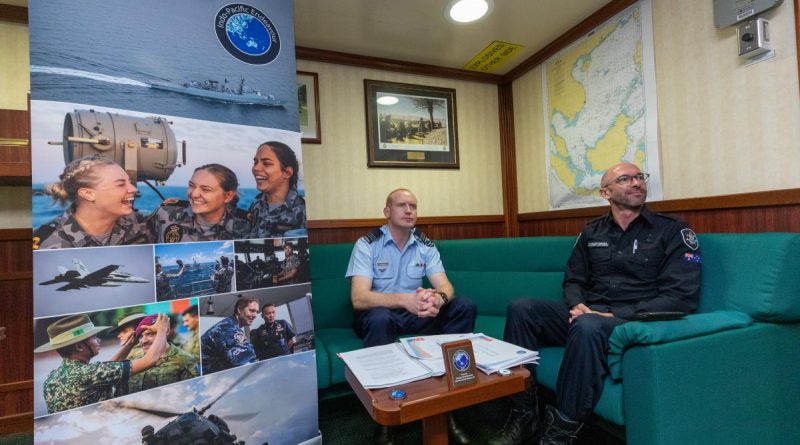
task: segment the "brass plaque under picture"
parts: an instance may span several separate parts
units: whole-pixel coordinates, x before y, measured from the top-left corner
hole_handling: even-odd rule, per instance
[[[445,362],[446,376],[448,386],[451,390],[459,387],[477,383],[477,379],[474,353],[471,340],[466,339],[445,343],[441,345]]]

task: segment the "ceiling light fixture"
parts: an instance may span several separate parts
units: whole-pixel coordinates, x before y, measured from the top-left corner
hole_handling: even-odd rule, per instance
[[[382,96],[378,98],[377,98],[376,102],[381,105],[393,105],[399,102],[398,98],[394,96]]]
[[[493,4],[493,0],[452,0],[448,5],[446,9],[446,17],[458,23],[470,23],[478,20],[486,16],[491,11]]]

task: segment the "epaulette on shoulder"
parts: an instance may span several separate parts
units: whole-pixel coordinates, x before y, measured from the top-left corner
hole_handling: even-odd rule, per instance
[[[383,232],[382,232],[380,227],[372,229],[369,233],[368,233],[362,237],[368,244],[370,244],[382,236]]]
[[[57,225],[52,223],[47,223],[40,226],[33,234],[33,250],[38,250],[41,242],[45,240],[51,236],[57,229]]]
[[[419,242],[429,247],[433,247],[434,245],[433,241],[428,238],[425,234],[421,232],[415,231],[414,236],[417,240]]]

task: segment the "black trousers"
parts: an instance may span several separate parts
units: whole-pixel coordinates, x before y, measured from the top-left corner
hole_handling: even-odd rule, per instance
[[[533,350],[551,346],[564,346],[565,350],[556,385],[557,409],[573,420],[582,421],[592,412],[602,394],[604,377],[608,374],[607,358],[608,340],[613,329],[626,320],[591,314],[581,315],[569,324],[569,309],[564,302],[548,300],[516,300],[508,306],[504,337],[505,341]],[[535,365],[529,365],[531,375],[535,378]]]
[[[436,317],[418,317],[403,309],[374,308],[366,311],[355,311],[354,322],[354,329],[357,335],[364,340],[364,347],[378,346],[392,343],[401,335],[419,334],[424,335],[466,333],[473,333],[477,310],[475,304],[463,297],[454,298]]]

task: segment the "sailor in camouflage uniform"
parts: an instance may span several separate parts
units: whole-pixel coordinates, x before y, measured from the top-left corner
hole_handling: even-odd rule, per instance
[[[253,347],[246,334],[244,328],[251,326],[259,311],[259,302],[255,298],[241,298],[236,302],[234,314],[230,317],[223,319],[207,330],[201,337],[202,365],[203,375],[255,362],[257,360]]]
[[[129,353],[133,342],[129,342],[115,354],[112,361],[91,363],[91,358],[99,354],[101,342],[97,335],[112,326],[95,326],[86,314],[68,316],[58,320],[47,327],[49,341],[33,351],[39,353],[56,350],[63,359],[61,365],[50,373],[44,382],[43,391],[48,413],[53,413],[107,400],[122,394],[121,390],[130,376],[146,370],[155,364],[166,348],[166,335],[168,331],[168,322],[165,316],[158,315],[156,323],[157,333],[149,351],[142,358],[130,361],[122,359]]]
[[[233,268],[231,267],[229,258],[223,255],[220,259],[221,267],[214,272],[211,277],[216,293],[226,293],[231,291],[231,284],[234,273]]]
[[[286,244],[284,247],[285,258],[281,264],[279,273],[273,276],[273,284],[278,284],[285,285],[296,284],[297,280],[296,278],[300,267],[300,260],[298,256],[293,254],[293,249],[291,244]]]
[[[304,198],[298,194],[299,163],[293,150],[284,143],[272,141],[263,144],[258,148],[252,169],[257,188],[261,192],[250,206],[249,215],[251,225],[250,238],[257,238],[278,237],[288,235],[306,235],[306,211]]]
[[[174,243],[192,241],[227,240],[246,238],[250,228],[246,212],[236,206],[237,200],[238,179],[232,170],[220,164],[208,164],[197,168],[189,181],[187,189],[187,200],[167,199],[148,219],[157,243]]]
[[[151,243],[152,239],[144,217],[135,211],[133,204],[137,189],[125,171],[113,161],[99,155],[75,160],[66,166],[59,182],[47,185],[45,192],[61,205],[72,204],[65,212],[51,221],[41,226],[33,233],[33,250],[46,249],[144,244]]]
[[[172,383],[199,376],[199,369],[198,358],[192,356],[178,347],[170,344],[165,352],[153,367],[130,377],[128,384],[129,392],[132,393],[150,389]],[[156,321],[157,315],[151,315],[141,320],[135,332],[144,353],[148,351],[155,339],[156,334],[152,328],[152,324]]]

